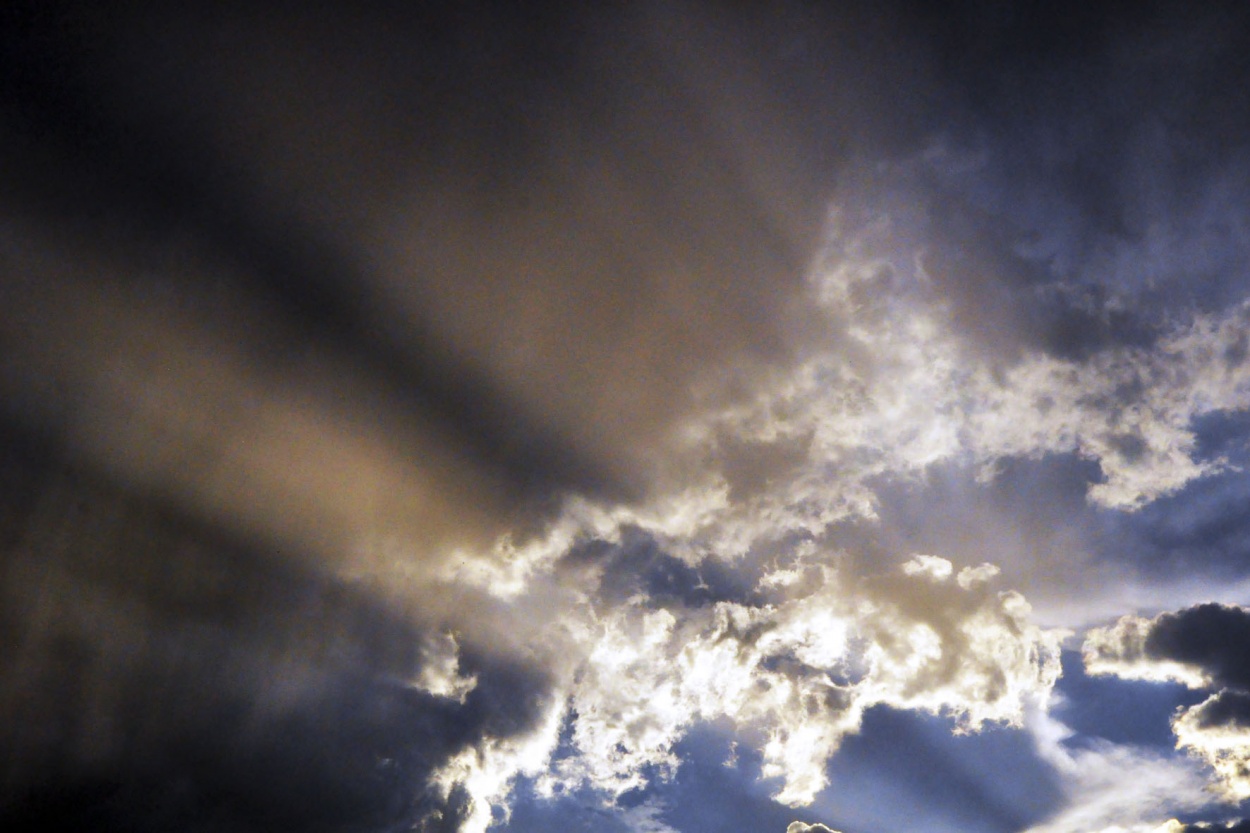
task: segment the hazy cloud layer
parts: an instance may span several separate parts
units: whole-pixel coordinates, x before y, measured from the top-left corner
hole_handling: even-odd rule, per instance
[[[1130,744],[1117,744],[1098,739],[1087,745],[1071,747],[1064,743],[1072,734],[1062,723],[1039,713],[1031,727],[1040,756],[1052,764],[1060,775],[1065,788],[1066,803],[1044,822],[1029,828],[1029,833],[1059,833],[1078,830],[1100,833],[1155,833],[1159,820],[1170,814],[1205,808],[1211,801],[1206,779],[1194,762]]]

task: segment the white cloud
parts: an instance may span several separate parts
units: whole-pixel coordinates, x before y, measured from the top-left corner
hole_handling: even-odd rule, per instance
[[[957,575],[957,582],[964,590],[969,590],[981,583],[987,582],[1000,573],[1000,569],[996,565],[988,563],[984,563],[976,567],[963,567]]]
[[[660,804],[653,801],[645,801],[639,804],[626,808],[620,812],[621,820],[631,833],[680,833],[675,829],[664,822],[661,817],[666,808]]]
[[[564,704],[556,699],[548,704],[541,717],[529,731],[516,737],[504,738],[487,737],[457,753],[433,774],[431,782],[446,801],[457,786],[465,791],[469,799],[468,812],[457,833],[483,833],[493,822],[496,808],[507,814],[509,807],[504,801],[518,776],[536,777],[546,770],[551,755],[558,741],[560,727],[564,714]]]
[[[810,824],[796,821],[789,824],[785,833],[838,833],[838,832],[822,824]]]
[[[936,582],[941,582],[949,578],[952,574],[953,566],[949,560],[929,555],[915,555],[902,565],[903,572],[910,576],[925,576]]]
[[[724,719],[763,738],[763,775],[782,781],[775,798],[790,805],[807,804],[827,784],[825,765],[847,735],[858,730],[864,709],[879,704],[951,715],[964,730],[975,730],[988,720],[1019,724],[1028,704],[1043,701],[1058,676],[1059,633],[1042,630],[1028,622],[1028,606],[1015,594],[960,587],[947,562],[939,577],[903,573],[874,582],[848,583],[829,568],[821,568],[819,584],[780,603],[753,605],[726,601],[707,608],[674,612],[650,609],[641,596],[585,624],[588,651],[568,694],[575,717],[571,737],[578,754],[558,762],[552,778],[592,785],[614,796],[643,785],[647,772],[671,773],[678,763],[671,749],[694,722]]]
[[[971,418],[974,453],[985,459],[1001,456],[1031,456],[1049,452],[1075,452],[1099,463],[1106,480],[1089,488],[1092,502],[1115,509],[1135,509],[1221,467],[1222,463],[1195,460],[1195,438],[1190,427],[1194,418],[1214,411],[1243,409],[1250,404],[1250,363],[1235,357],[1250,315],[1250,307],[1244,304],[1215,315],[1197,315],[1181,323],[1151,348],[1108,348],[1082,363],[1035,355],[1008,371],[1002,383],[979,379],[979,403]]]
[[[554,641],[546,667],[554,676],[549,708],[535,730],[511,740],[487,740],[463,751],[439,771],[437,783],[446,796],[458,785],[471,796],[467,833],[483,831],[519,774],[531,777],[540,796],[590,787],[610,800],[677,771],[676,743],[698,722],[727,721],[739,730],[741,742],[756,744],[762,756],[762,776],[777,781],[774,799],[792,806],[808,804],[827,784],[827,763],[847,736],[858,731],[864,711],[877,704],[950,716],[959,731],[974,731],[988,721],[1020,725],[1026,712],[1045,701],[1058,676],[1061,632],[1044,630],[1030,623],[1028,606],[1016,593],[994,591],[985,581],[960,582],[952,565],[932,559],[926,572],[904,570],[865,579],[842,575],[828,565],[809,566],[802,577],[788,583],[765,580],[761,585],[786,591],[779,599],[751,603],[725,601],[702,607],[656,607],[642,594],[614,603],[585,602],[560,608],[545,631]],[[556,757],[562,725],[569,745]]]
[[[412,685],[436,696],[454,699],[463,704],[467,696],[477,686],[477,677],[460,674],[459,659],[459,648],[454,636],[447,633],[434,633],[426,637],[421,647],[422,665]]]

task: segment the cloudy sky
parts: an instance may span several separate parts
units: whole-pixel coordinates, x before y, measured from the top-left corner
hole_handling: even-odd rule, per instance
[[[733,833],[1180,833],[1250,830],[1250,306],[1250,8],[1241,3],[611,3],[585,8],[509,3],[81,3],[41,0],[0,7],[0,827],[6,830]]]

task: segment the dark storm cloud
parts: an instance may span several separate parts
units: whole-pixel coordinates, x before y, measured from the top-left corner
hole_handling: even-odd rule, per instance
[[[1216,687],[1250,690],[1250,612],[1244,608],[1217,604],[1203,604],[1173,613],[1164,613],[1154,620],[1144,643],[1145,655],[1150,658],[1176,661],[1202,669]]]
[[[462,703],[420,689],[422,625],[331,574],[374,536],[394,535],[419,575],[428,549],[540,524],[564,493],[621,498],[645,486],[659,439],[691,408],[693,387],[787,357],[796,295],[820,230],[833,168],[848,143],[886,136],[898,115],[876,106],[888,76],[922,77],[885,25],[851,14],[845,22],[795,6],[779,16],[663,6],[558,14],[504,4],[97,4],[11,3],[0,14],[0,169],[11,186],[0,200],[5,410],[26,426],[39,425],[109,486],[41,481],[35,514],[5,558],[6,696],[14,704],[5,810],[11,819],[122,828],[457,828],[470,798],[428,786],[429,776],[459,751],[532,728],[546,692],[542,671],[501,660],[466,636],[460,671],[477,679]],[[674,560],[630,548],[605,583],[629,586],[629,563],[643,569],[639,591],[698,603],[700,577]],[[773,466],[750,459],[733,466],[737,483],[765,484]],[[198,521],[244,538],[251,550],[182,530]]]
[[[430,625],[419,625],[356,587],[206,531],[178,513],[66,464],[33,439],[20,446],[9,429],[3,449],[3,546],[0,587],[0,711],[8,716],[0,730],[0,819],[6,829],[90,828],[100,830],[392,830],[455,830],[467,806],[456,788],[446,793],[428,780],[451,756],[488,738],[506,738],[528,730],[545,704],[547,685],[543,671],[468,647],[459,668],[477,681],[461,702],[421,688]]]
[[[1090,630],[1083,651],[1087,668],[1096,672],[1145,679],[1176,679],[1193,688],[1228,689],[1245,692],[1250,689],[1250,610],[1240,606],[1215,603],[1203,603],[1174,612],[1164,612],[1151,619],[1126,615],[1111,627]]]
[[[924,261],[960,332],[996,357],[1015,357],[1023,344],[1071,355],[1082,344],[1141,342],[1146,330],[1101,303],[1051,286],[1076,274],[1048,252],[1021,255],[1022,240],[1066,234],[1064,223],[1111,229],[1089,245],[1062,238],[1057,248],[1088,265],[1090,246],[1120,239],[1111,220],[1082,220],[1113,197],[1086,198],[1095,186],[1134,206],[1139,196],[1076,174],[1129,141],[1101,120],[1074,138],[1045,132],[1074,119],[1118,119],[1094,105],[1129,90],[1147,114],[1171,106],[1186,131],[1216,107],[1214,96],[1181,97],[1173,91],[1230,67],[1240,18],[1218,11],[1191,18],[1167,8],[1129,28],[1115,12],[1073,3],[1068,15],[967,5],[934,18],[920,3],[869,15],[853,5],[835,13],[793,3],[766,15],[708,5],[650,5],[596,12],[521,11],[501,4],[341,7],[337,4],[99,8],[56,3],[15,5],[6,13],[4,106],[12,116],[4,156],[17,181],[10,210],[100,247],[126,250],[112,273],[145,273],[162,288],[176,269],[149,252],[191,244],[211,266],[182,281],[227,283],[230,302],[286,323],[285,334],[251,357],[274,376],[295,369],[299,389],[342,401],[355,396],[318,377],[306,347],[340,358],[386,412],[420,413],[438,441],[484,474],[457,486],[469,497],[490,492],[507,524],[551,512],[562,493],[637,497],[661,468],[666,434],[690,409],[693,388],[715,402],[813,336],[795,302],[830,197],[854,199],[861,173],[882,159],[905,160],[897,188],[930,217]],[[767,446],[726,441],[718,459],[738,498],[786,474],[805,449],[794,439]],[[1142,60],[1155,67],[1170,91],[1156,103],[1137,81]],[[1174,144],[1170,133],[1138,154],[1144,161],[1117,177],[1131,179]],[[1175,47],[1212,32],[1211,57],[1194,62]],[[1039,207],[1016,208],[1016,193],[1041,194]],[[39,352],[41,337],[20,331],[10,336]],[[1228,130],[1217,146],[1223,160],[1237,133]]]
[[[226,15],[219,30],[198,27],[193,14],[165,19],[153,8],[133,19],[123,9],[90,9],[74,4],[18,4],[6,10],[4,103],[10,116],[4,158],[16,185],[4,207],[35,229],[16,227],[7,242],[23,255],[42,234],[44,246],[72,248],[89,271],[107,274],[103,292],[114,292],[113,281],[141,284],[140,292],[176,293],[178,284],[237,282],[233,292],[189,288],[187,306],[256,308],[286,339],[272,337],[251,358],[278,373],[294,369],[311,377],[318,369],[302,355],[310,350],[339,355],[367,378],[373,396],[390,408],[423,413],[455,444],[461,459],[491,469],[494,489],[549,496],[554,489],[571,485],[588,492],[611,488],[607,474],[504,400],[495,383],[429,339],[417,321],[395,319],[369,286],[358,243],[347,238],[342,216],[301,217],[305,201],[299,194],[267,195],[252,166],[263,164],[229,124],[247,102],[247,92],[294,82],[285,106],[317,109],[321,100],[345,107],[344,97],[366,93],[367,77],[355,78],[360,89],[318,89],[317,78],[281,78],[283,68],[237,51],[254,32]],[[375,165],[382,148],[342,147],[328,137],[357,140],[396,111],[374,112],[366,124],[324,125],[320,137],[285,135],[291,157],[303,157],[310,141],[319,149],[346,154],[310,162],[329,180],[355,180],[354,164]],[[23,291],[10,285],[9,336],[47,347],[12,319],[25,314]],[[272,52],[313,50],[312,36],[293,29]],[[197,61],[209,57],[179,42],[182,37],[210,53],[220,46],[220,75]],[[297,24],[289,15],[259,11],[255,26]],[[53,304],[70,302],[81,288],[68,281],[61,291],[49,290]],[[19,255],[5,265],[10,272],[31,271]],[[365,195],[354,190],[344,211],[358,210]],[[304,380],[307,387],[333,390],[335,380]],[[207,271],[179,248],[207,254]],[[46,285],[56,278],[38,274],[27,278]],[[369,64],[369,52],[348,55]]]
[[[1189,710],[1189,714],[1196,728],[1202,730],[1225,727],[1232,729],[1244,730],[1250,727],[1250,694],[1235,690],[1224,690]]]
[[[861,150],[914,147],[932,108],[922,53],[905,18],[787,6],[766,14],[701,5],[645,4],[599,11],[519,9],[507,4],[117,5],[51,2],[9,5],[2,34],[0,163],[12,185],[0,206],[9,231],[0,241],[4,284],[0,334],[11,347],[0,376],[9,410],[27,423],[56,427],[81,452],[122,477],[241,531],[343,562],[381,541],[396,540],[408,559],[541,529],[569,492],[607,500],[632,499],[689,471],[665,455],[671,432],[693,409],[748,395],[761,368],[786,361],[814,331],[798,300],[839,166]],[[738,498],[786,474],[802,451],[725,442],[725,464]],[[906,107],[885,106],[906,89]]]

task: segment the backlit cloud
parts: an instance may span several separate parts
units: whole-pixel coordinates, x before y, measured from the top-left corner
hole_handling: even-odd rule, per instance
[[[792,823],[786,828],[786,833],[838,833],[823,824],[809,824],[797,821]]]
[[[758,739],[763,776],[780,783],[774,798],[790,806],[807,804],[827,785],[826,764],[846,736],[857,731],[865,709],[881,705],[951,716],[960,731],[975,731],[988,721],[1022,726],[1026,709],[1042,707],[1057,677],[1060,633],[1042,630],[1030,622],[1028,604],[1016,593],[991,589],[985,567],[961,570],[958,582],[950,563],[928,555],[908,561],[898,573],[866,578],[844,577],[828,565],[798,561],[790,572],[803,574],[792,585],[766,574],[758,602],[724,601],[693,607],[636,594],[618,602],[595,600],[554,620],[578,658],[557,690],[566,701],[567,750],[556,753],[554,725],[545,732],[553,763],[539,779],[540,790],[549,795],[587,785],[612,798],[646,786],[650,778],[671,779],[680,763],[673,751],[677,743],[696,723],[728,720],[745,737]],[[483,805],[500,798],[499,783],[476,793],[470,785],[484,782],[469,759],[462,759],[463,782]],[[534,772],[533,764],[516,763],[515,773]]]
[[[1214,604],[1207,604],[1161,614],[1150,620],[1127,616],[1109,628],[1096,630],[1087,635],[1084,651],[1090,673],[1112,674],[1130,679],[1158,680],[1173,679],[1195,688],[1217,690],[1205,701],[1178,711],[1171,722],[1178,746],[1213,768],[1216,779],[1213,789],[1229,802],[1239,802],[1250,797],[1250,779],[1246,775],[1250,760],[1250,657],[1246,650],[1246,632],[1250,625],[1250,612],[1246,608]]]

